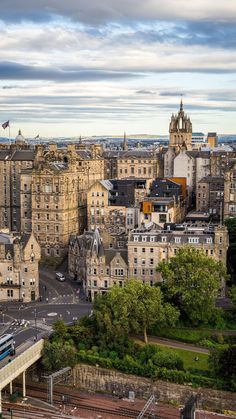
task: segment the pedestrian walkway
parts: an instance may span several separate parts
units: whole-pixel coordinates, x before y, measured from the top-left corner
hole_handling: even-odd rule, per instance
[[[204,348],[194,345],[169,339],[162,338],[150,336],[148,338],[148,343],[154,343],[159,345],[168,347],[173,348],[177,348],[181,349],[198,353],[208,354],[210,353],[209,349]],[[142,339],[141,335],[137,337],[140,339]]]

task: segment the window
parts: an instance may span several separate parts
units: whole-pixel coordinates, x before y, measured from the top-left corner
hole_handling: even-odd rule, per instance
[[[154,259],[152,257],[150,260],[150,265],[153,265],[154,263]]]
[[[219,242],[221,245],[222,241],[222,236],[220,236],[219,238]]]
[[[161,242],[164,242],[162,243],[167,242],[167,237],[166,236],[162,236],[161,238]]]
[[[97,273],[97,269],[95,267],[93,271],[94,275],[98,274]]]
[[[106,268],[106,274],[109,275],[109,270],[110,272],[109,268]]]
[[[159,222],[161,223],[165,223],[167,218],[165,217],[167,217],[166,214],[160,214],[159,218]]]
[[[124,274],[124,269],[120,268],[119,269],[115,269],[115,275],[118,276],[123,276]]]
[[[153,272],[154,273],[153,269],[150,269],[150,276],[153,276]]]
[[[137,264],[138,259],[136,258],[134,258],[134,264]]]
[[[134,236],[134,241],[136,241],[137,242],[139,238],[138,236]]]
[[[93,286],[96,287],[97,287],[97,280],[94,280],[93,282]]]
[[[154,248],[150,248],[150,253],[154,253]]]
[[[142,236],[142,242],[146,242],[147,237],[146,236]]]
[[[197,237],[189,237],[188,239],[188,243],[193,244],[198,244],[199,242],[199,238]]]
[[[142,259],[142,263],[141,261],[142,265],[145,265],[145,259]]]
[[[134,275],[137,275],[137,268],[134,268]]]
[[[142,273],[141,271],[142,275],[145,275],[145,269],[142,269]]]
[[[46,219],[49,220],[49,214],[46,214]]]
[[[137,253],[137,248],[134,248],[134,252]]]
[[[7,290],[7,296],[9,297],[13,297],[13,290]]]
[[[104,288],[108,288],[108,281],[106,280],[104,280]]]
[[[222,254],[222,250],[220,248],[219,252],[219,256],[223,255]]]
[[[181,243],[181,238],[179,237],[175,237],[175,243]]]
[[[206,243],[208,244],[212,244],[212,238],[208,238],[210,237],[206,238]]]
[[[154,242],[155,241],[155,237],[153,236],[151,236],[150,239],[151,242]]]
[[[146,249],[144,248],[142,248],[142,253],[145,253]]]

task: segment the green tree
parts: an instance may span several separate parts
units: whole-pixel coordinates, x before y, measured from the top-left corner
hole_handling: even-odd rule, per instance
[[[98,332],[110,342],[119,339],[119,346],[122,342],[127,342],[129,333],[143,333],[144,341],[147,342],[147,331],[153,325],[158,324],[161,326],[174,325],[179,317],[179,312],[169,304],[163,304],[162,294],[160,289],[141,282],[137,280],[132,280],[127,282],[124,288],[114,286],[108,294],[97,298],[94,307],[94,319],[96,323]]]
[[[148,343],[147,331],[153,326],[157,324],[160,326],[164,326],[168,325],[172,326],[176,324],[180,313],[174,307],[169,304],[164,304],[160,288],[150,286],[149,284],[143,284],[141,281],[133,280],[128,282],[124,289],[127,296],[127,300],[129,304],[128,308],[129,314],[129,324],[131,332],[139,333],[139,332],[143,333],[145,343]]]
[[[233,345],[228,348],[223,350],[213,350],[210,355],[209,360],[209,364],[212,371],[215,376],[223,378],[231,383],[233,387],[232,390],[236,389],[236,345]]]
[[[60,341],[64,341],[67,339],[68,335],[67,325],[65,323],[63,319],[58,319],[54,322],[53,327],[53,339],[56,340]]]
[[[232,286],[232,287],[229,291],[229,296],[231,300],[232,304],[232,310],[235,314],[236,312],[236,286]]]
[[[68,366],[73,367],[77,364],[77,360],[75,348],[68,343],[64,343],[55,341],[53,342],[47,341],[44,346],[42,356],[42,363],[45,369],[49,371],[56,371]]]
[[[236,217],[232,217],[234,218],[226,218],[224,222],[227,227],[229,234],[229,248],[227,253],[227,257],[228,267],[232,277],[235,282],[236,278]]]
[[[226,267],[221,263],[207,256],[203,252],[189,246],[185,246],[178,251],[177,255],[168,261],[161,262],[157,267],[157,271],[161,272],[163,280],[166,285],[166,293],[171,297],[173,302],[181,309],[181,313],[187,317],[194,326],[200,323],[209,323],[215,317],[216,311],[215,303],[221,286],[222,279],[226,280],[227,276]]]

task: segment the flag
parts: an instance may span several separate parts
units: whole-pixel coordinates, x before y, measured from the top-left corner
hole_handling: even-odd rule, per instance
[[[34,137],[34,139],[38,139],[39,137],[39,133],[38,135]]]
[[[7,121],[2,124],[2,127],[5,131],[6,128],[10,126],[10,121],[9,120]]]

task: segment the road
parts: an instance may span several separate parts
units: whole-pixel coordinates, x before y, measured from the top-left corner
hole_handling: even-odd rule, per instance
[[[82,316],[87,315],[91,312],[92,305],[86,301],[82,292],[76,283],[67,278],[65,282],[59,282],[55,277],[55,271],[47,268],[40,268],[40,289],[41,301],[32,302],[27,304],[15,302],[6,304],[2,304],[2,314],[0,314],[0,334],[7,333],[13,334],[17,347],[21,345],[26,341],[50,333],[54,322],[61,317],[67,324],[73,323]]]

